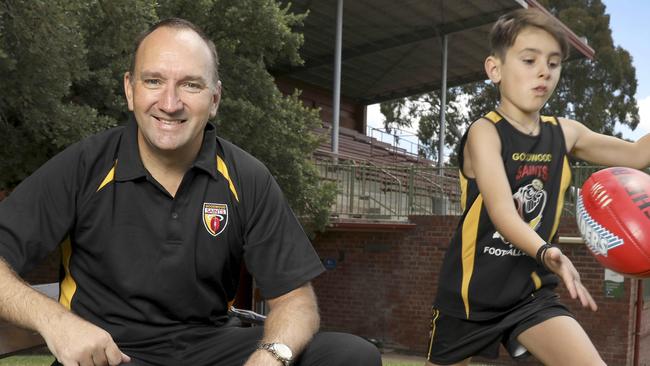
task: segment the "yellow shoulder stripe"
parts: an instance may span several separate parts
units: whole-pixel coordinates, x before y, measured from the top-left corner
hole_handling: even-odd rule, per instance
[[[461,192],[461,202],[460,200],[461,208],[462,212],[464,212],[466,207],[468,181],[464,174],[463,174],[461,169],[459,169],[459,180]]]
[[[229,175],[228,169],[225,163],[221,157],[217,155],[217,169],[224,177],[228,182],[229,183],[229,187],[236,200],[239,202],[239,200],[237,192],[233,183]]]
[[[542,283],[541,279],[537,273],[536,272],[532,272],[531,275],[535,288],[535,290],[537,290],[541,288]]]
[[[541,120],[544,122],[548,122],[554,125],[558,124],[555,118],[556,117],[548,116],[541,116]]]
[[[483,117],[486,118],[494,123],[495,123],[499,122],[502,118],[499,114],[494,111],[492,111],[490,112]]]
[[[115,168],[117,164],[117,160],[116,160],[113,166],[108,173],[99,186],[96,192],[98,192],[105,186],[114,180],[114,178]]]
[[[463,301],[467,319],[470,314],[469,289],[471,280],[473,273],[476,250],[477,238],[480,216],[483,204],[482,196],[479,194],[477,198],[469,209],[462,227],[462,252],[461,256],[462,262],[462,272],[461,294]]]
[[[72,252],[71,243],[70,239],[68,236],[61,245],[61,258],[63,267],[65,272],[65,276],[60,285],[60,290],[59,301],[66,309],[71,310],[71,302],[77,288],[77,284],[71,274],[70,269],[70,260]]]

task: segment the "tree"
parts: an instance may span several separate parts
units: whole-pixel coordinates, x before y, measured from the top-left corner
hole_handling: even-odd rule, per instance
[[[609,15],[605,14],[605,5],[599,0],[582,0],[576,1],[550,0],[541,2],[562,21],[578,34],[587,36],[591,47],[597,52],[594,60],[583,59],[567,63],[563,68],[563,76],[558,86],[555,97],[551,100],[546,109],[547,114],[565,115],[582,122],[595,131],[613,136],[617,122],[635,129],[639,122],[638,106],[635,97],[637,87],[636,72],[629,52],[618,46],[614,46],[609,25]]]
[[[578,35],[587,35],[590,46],[594,48],[596,56],[594,60],[583,58],[563,63],[562,75],[554,94],[542,111],[543,114],[562,116],[580,121],[594,131],[614,136],[617,122],[633,129],[638,125],[639,119],[637,103],[635,97],[637,82],[629,53],[622,48],[614,46],[609,25],[609,16],[605,14],[605,7],[600,0],[541,0],[543,5]],[[492,109],[498,104],[498,89],[490,83],[481,81],[463,86],[449,94],[459,96],[466,95],[467,116],[463,118],[447,118],[448,126],[455,126],[454,131],[463,131],[468,123]],[[395,113],[388,112],[386,125],[404,123],[404,117],[398,119],[394,118]],[[418,108],[430,108],[420,106],[405,112],[413,120],[420,120]],[[383,103],[382,108],[390,109],[392,105],[398,105],[403,102]],[[454,140],[446,136],[446,143],[455,151]],[[431,103],[439,105],[439,98],[430,98],[423,103]],[[438,140],[437,136],[433,135],[433,139]]]
[[[413,122],[417,122],[418,129],[417,134],[420,145],[418,155],[438,161],[438,150],[440,125],[441,97],[439,90],[410,97],[386,102],[380,104],[380,110],[386,118],[384,125],[385,130],[390,133],[394,128],[412,127]],[[445,133],[445,146],[456,146],[463,132],[459,127],[463,126],[464,116],[460,101],[462,97],[458,88],[451,88],[447,94],[447,100],[452,101],[447,106],[445,113],[446,128]],[[457,153],[452,151],[447,162],[448,165],[457,165]]]
[[[5,1],[0,4],[0,79],[2,83],[2,92],[0,96],[0,126],[2,130],[0,137],[0,189],[14,185],[37,167],[47,158],[82,136],[109,127],[112,121],[108,118],[100,115],[92,107],[71,101],[70,86],[88,76],[88,68],[85,61],[86,49],[77,17],[71,16],[75,9],[65,0],[48,1]]]
[[[128,67],[135,37],[159,19],[173,16],[186,18],[204,28],[217,45],[221,61],[220,72],[223,85],[223,94],[219,114],[215,121],[220,135],[234,142],[263,161],[282,187],[293,209],[313,228],[323,228],[329,215],[329,207],[335,195],[334,186],[320,183],[317,172],[309,158],[319,142],[310,129],[320,123],[317,111],[304,107],[296,95],[284,96],[279,92],[266,68],[278,62],[301,63],[298,50],[303,40],[302,35],[291,30],[292,26],[300,24],[304,16],[291,14],[272,0],[181,0],[160,2],[153,0],[70,0],[34,1],[9,0],[0,4],[0,76],[5,92],[0,95],[0,189],[12,187],[60,150],[83,137],[124,122],[128,116],[122,89],[122,77]]]

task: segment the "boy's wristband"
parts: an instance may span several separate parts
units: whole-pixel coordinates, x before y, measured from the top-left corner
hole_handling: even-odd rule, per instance
[[[550,244],[546,242],[545,244],[538,248],[538,250],[536,254],[536,260],[538,264],[539,264],[547,270],[549,270],[544,261],[546,252],[549,248],[554,247]]]

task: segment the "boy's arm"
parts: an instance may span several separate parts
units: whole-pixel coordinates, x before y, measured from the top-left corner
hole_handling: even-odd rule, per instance
[[[487,120],[480,120],[472,125],[468,135],[467,146],[473,172],[486,209],[491,220],[500,234],[530,256],[534,258],[539,247],[545,244],[544,240],[522,220],[517,211],[512,197],[512,193],[501,155],[501,143],[495,126]]]
[[[61,305],[30,287],[21,280],[4,260],[0,257],[0,318],[7,320],[22,327],[38,331],[45,340],[49,349],[62,364],[102,364],[117,365],[123,362],[129,362],[130,358],[122,353],[106,331],[82,319],[66,309]]]
[[[559,118],[565,137],[568,152],[575,157],[598,165],[613,166],[624,166],[639,169],[647,168],[650,164],[650,133],[644,136],[636,142],[630,142],[611,136],[600,134],[592,131],[581,123],[569,119]]]
[[[530,226],[521,219],[515,207],[510,186],[503,163],[501,155],[501,143],[495,127],[492,122],[483,119],[474,123],[471,127],[468,134],[467,146],[471,167],[488,214],[495,227],[507,240],[530,256],[535,258],[539,248],[546,243]],[[596,304],[586,288],[581,284],[580,277],[570,260],[557,248],[550,248],[544,258],[548,268],[562,278],[573,299],[578,298],[584,307],[589,307],[596,311]]]

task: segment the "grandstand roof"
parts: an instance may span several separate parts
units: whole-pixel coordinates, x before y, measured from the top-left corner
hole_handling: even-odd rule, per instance
[[[343,16],[342,71],[341,96],[365,105],[439,89],[442,83],[442,35],[448,35],[448,64],[447,85],[450,87],[484,79],[483,61],[488,52],[487,35],[494,21],[505,12],[526,6],[544,9],[534,0],[344,0]],[[286,4],[291,4],[291,11],[302,13],[310,11],[303,28],[305,42],[301,53],[305,61],[305,65],[298,67],[281,66],[272,71],[275,75],[294,79],[329,90],[333,89],[335,32],[337,0],[280,0]],[[572,49],[572,57],[594,57],[594,51],[585,42],[566,27]]]

